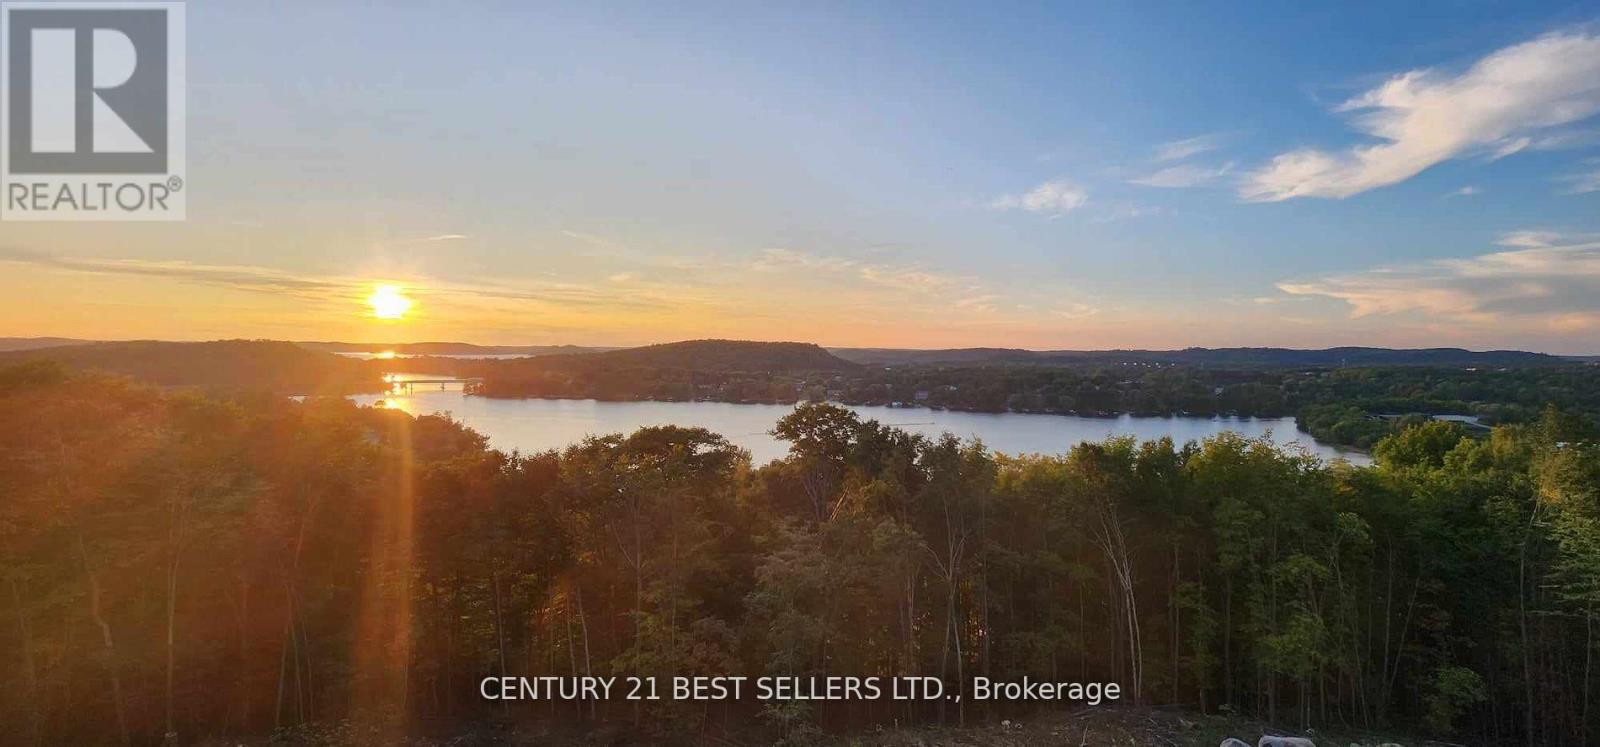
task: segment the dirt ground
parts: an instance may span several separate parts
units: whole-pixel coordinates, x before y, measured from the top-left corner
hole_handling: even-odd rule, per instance
[[[1037,747],[1112,747],[1116,746],[1161,747],[1217,747],[1226,737],[1235,737],[1253,746],[1263,734],[1306,737],[1320,747],[1373,747],[1390,744],[1411,747],[1436,746],[1440,743],[1372,734],[1297,732],[1269,728],[1259,722],[1155,709],[1117,708],[1086,708],[1076,711],[1041,714],[1033,718],[969,728],[920,728],[845,737],[834,743],[842,747]]]
[[[357,747],[468,747],[495,745],[554,747],[626,747],[636,745],[703,745],[707,747],[755,747],[774,744],[783,747],[1038,747],[1217,747],[1226,737],[1237,737],[1253,747],[1263,734],[1308,737],[1319,747],[1446,747],[1451,744],[1396,736],[1348,731],[1303,732],[1269,729],[1261,722],[1175,710],[1119,707],[1101,707],[1039,714],[1029,718],[963,727],[882,728],[844,735],[792,734],[786,740],[783,735],[760,729],[732,736],[690,736],[665,739],[643,736],[633,730],[607,726],[581,731],[482,723],[447,736],[398,737],[390,730],[350,723],[318,725],[279,734],[269,739],[201,742],[209,747],[267,747],[273,745],[335,745]]]

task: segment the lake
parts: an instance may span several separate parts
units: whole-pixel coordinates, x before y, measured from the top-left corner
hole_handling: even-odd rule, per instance
[[[708,402],[613,402],[549,399],[501,399],[463,395],[458,385],[423,384],[408,393],[352,396],[356,403],[368,406],[379,401],[412,414],[448,413],[488,437],[493,448],[534,452],[563,448],[588,436],[629,432],[644,426],[669,424],[704,427],[749,450],[757,465],[786,455],[787,446],[766,433],[793,408],[785,405],[739,404]],[[1344,458],[1359,466],[1371,463],[1369,455],[1321,444],[1296,429],[1294,418],[1117,417],[1105,418],[1013,413],[990,414],[909,408],[849,406],[864,418],[932,437],[947,432],[963,438],[980,438],[990,449],[1009,454],[1066,452],[1076,443],[1130,435],[1146,441],[1166,436],[1180,444],[1230,430],[1252,438],[1269,434],[1274,442],[1300,445],[1326,460]],[[400,373],[396,379],[415,378]]]
[[[437,353],[421,354],[411,354],[387,352],[342,351],[334,354],[344,357],[360,360],[396,360],[425,357],[464,360],[507,360],[530,357],[528,354],[490,354],[486,353],[472,354],[441,354]]]

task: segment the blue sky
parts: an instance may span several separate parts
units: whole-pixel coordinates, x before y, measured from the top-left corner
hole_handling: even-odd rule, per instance
[[[1135,3],[1008,5],[637,5],[192,3],[189,8],[189,221],[162,225],[25,224],[5,227],[0,334],[189,338],[232,336],[628,344],[716,336],[858,345],[1067,348],[1373,344],[1600,352],[1600,12],[1592,3]],[[364,316],[360,301],[377,281],[399,284],[419,302],[408,320]]]

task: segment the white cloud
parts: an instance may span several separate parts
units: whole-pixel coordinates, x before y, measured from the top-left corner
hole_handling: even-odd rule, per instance
[[[1080,208],[1088,202],[1089,197],[1087,189],[1065,180],[1054,180],[1039,185],[1023,195],[1004,195],[992,201],[989,207],[999,210],[1009,210],[1020,209],[1035,213],[1053,216],[1059,216]]]
[[[1462,187],[1447,194],[1448,197],[1460,197],[1475,196],[1483,193],[1481,188],[1470,185]]]
[[[1329,297],[1348,303],[1352,318],[1413,312],[1446,320],[1492,324],[1517,324],[1565,330],[1600,328],[1600,235],[1565,235],[1544,231],[1521,231],[1502,236],[1498,243],[1512,249],[1475,256],[1387,267],[1305,281],[1278,283],[1279,290],[1292,295]]]
[[[1533,142],[1531,138],[1527,137],[1520,137],[1501,142],[1497,145],[1489,156],[1490,161],[1499,160],[1522,151],[1530,146]]]
[[[1564,193],[1572,195],[1600,192],[1600,167],[1587,172],[1569,175],[1561,179],[1570,185]]]
[[[1231,162],[1215,168],[1211,168],[1192,164],[1183,164],[1164,168],[1146,176],[1130,180],[1134,184],[1143,186],[1167,188],[1186,188],[1204,185],[1230,172],[1234,166]]]
[[[1554,245],[1562,241],[1565,235],[1556,231],[1533,229],[1525,229],[1504,234],[1496,241],[1497,245],[1515,248],[1542,248]]]
[[[1186,159],[1195,155],[1215,150],[1219,146],[1220,135],[1213,133],[1159,144],[1156,148],[1155,160],[1160,161],[1177,161]]]
[[[1064,306],[1052,309],[1049,313],[1053,316],[1065,319],[1082,319],[1100,314],[1100,309],[1084,303],[1071,303]]]
[[[1414,70],[1394,77],[1381,85],[1345,102],[1336,111],[1353,114],[1355,128],[1383,142],[1332,152],[1311,148],[1281,153],[1267,165],[1249,175],[1240,188],[1240,197],[1250,201],[1278,201],[1298,197],[1346,197],[1371,189],[1401,182],[1436,164],[1472,152],[1486,149],[1503,156],[1530,145],[1522,141],[1543,131],[1581,121],[1600,112],[1600,36],[1584,32],[1566,32],[1547,35],[1491,53],[1455,77],[1432,70]]]

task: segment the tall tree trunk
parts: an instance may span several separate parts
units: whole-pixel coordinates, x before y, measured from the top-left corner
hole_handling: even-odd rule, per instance
[[[1172,547],[1173,555],[1172,582],[1169,591],[1169,607],[1171,611],[1172,632],[1171,637],[1171,702],[1175,704],[1179,701],[1180,682],[1181,678],[1180,671],[1181,611],[1178,601],[1178,591],[1181,581],[1180,557],[1178,544],[1174,542]]]
[[[103,615],[101,600],[101,585],[90,561],[81,530],[76,534],[76,541],[89,592],[90,616],[99,630],[111,686],[116,719],[121,743],[125,745],[132,744],[128,726],[121,677],[111,627]]]
[[[180,488],[172,492],[169,502],[168,553],[166,588],[166,637],[164,699],[165,724],[164,743],[175,744],[177,740],[174,715],[174,690],[176,659],[175,651],[176,635],[176,608],[186,517],[188,506],[187,489]]]
[[[958,607],[953,600],[951,608],[952,613],[951,620],[956,669],[956,679],[958,687],[957,709],[958,713],[958,724],[965,726],[964,677],[964,658],[962,646],[962,630],[959,617],[955,613]],[[952,600],[959,591],[953,583],[951,590]]]
[[[1131,562],[1120,520],[1114,505],[1108,500],[1099,507],[1099,523],[1096,534],[1096,542],[1100,547],[1112,572],[1112,580],[1124,611],[1123,625],[1128,647],[1130,682],[1135,705],[1142,703],[1142,656],[1141,633]]]
[[[178,583],[178,558],[175,554],[169,566],[167,577],[165,676],[164,688],[165,702],[165,728],[164,741],[169,744],[176,743],[177,735],[174,722],[174,686],[175,676],[176,602]]]
[[[573,614],[572,603],[569,592],[563,604],[563,614],[565,633],[565,645],[568,653],[569,663],[569,675],[576,681],[579,677],[572,623]],[[574,706],[580,720],[583,714],[583,702],[575,701]]]
[[[1236,704],[1237,700],[1235,696],[1235,676],[1232,659],[1232,615],[1233,577],[1231,573],[1224,576],[1224,608],[1223,643],[1225,704]]]
[[[1583,691],[1581,721],[1581,735],[1583,743],[1588,743],[1588,736],[1590,729],[1590,707],[1593,701],[1591,694],[1593,652],[1594,648],[1593,634],[1594,612],[1592,605],[1585,613],[1585,660],[1583,672]]]
[[[23,662],[23,674],[29,711],[28,741],[37,745],[42,737],[41,729],[42,717],[39,705],[37,676],[33,650],[30,626],[19,583],[15,575],[10,575],[9,584],[16,613],[17,626]]]
[[[236,614],[236,640],[237,670],[240,674],[234,681],[238,701],[240,730],[250,729],[251,704],[250,699],[250,688],[243,673],[247,672],[249,665],[248,642],[249,598],[249,585],[244,573],[240,573],[238,579],[238,599],[234,603]]]
[[[286,685],[288,661],[290,626],[286,622],[280,652],[280,670],[277,684],[274,714],[274,732],[282,727],[283,704],[284,700]]]
[[[1532,671],[1533,669],[1528,627],[1527,594],[1527,544],[1538,515],[1539,505],[1535,503],[1519,547],[1518,577],[1519,581],[1519,624],[1522,652],[1525,693],[1525,742],[1530,747],[1535,744],[1535,688]]]
[[[588,626],[584,606],[582,588],[580,584],[577,588],[577,597],[578,611],[584,650],[584,666],[585,676],[592,676],[592,668]],[[595,701],[591,700],[589,709],[591,719],[595,718],[597,705]]]
[[[507,669],[501,587],[500,584],[498,567],[491,571],[491,581],[494,605],[495,630],[497,643],[499,675],[503,677],[508,676]],[[509,702],[503,699],[501,701],[503,713],[509,713]]]

